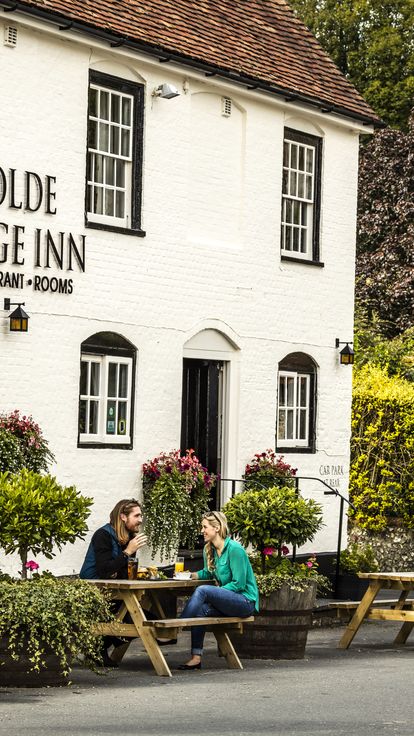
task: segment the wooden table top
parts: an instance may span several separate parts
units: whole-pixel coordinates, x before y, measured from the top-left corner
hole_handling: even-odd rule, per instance
[[[414,583],[414,572],[371,572],[369,573],[358,573],[358,577],[366,579],[377,580],[379,581],[384,580],[399,580],[410,583]]]
[[[166,579],[160,580],[123,580],[111,579],[107,580],[103,579],[97,579],[85,581],[101,587],[116,590],[138,590],[161,589],[190,589],[202,584],[211,582],[193,579],[187,580]]]

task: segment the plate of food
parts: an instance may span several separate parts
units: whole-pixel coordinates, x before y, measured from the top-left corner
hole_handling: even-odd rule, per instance
[[[174,575],[174,579],[179,580],[190,580],[191,578],[191,571],[183,571],[179,572],[176,572]]]

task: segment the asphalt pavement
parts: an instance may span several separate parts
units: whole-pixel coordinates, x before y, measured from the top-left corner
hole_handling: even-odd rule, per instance
[[[414,736],[414,709],[412,693],[414,682],[414,634],[405,647],[394,649],[391,644],[400,624],[392,622],[366,622],[347,651],[337,650],[337,644],[344,626],[310,631],[305,660],[244,660],[244,671],[227,670],[224,659],[218,657],[213,637],[209,634],[202,670],[191,672],[174,671],[173,679],[156,676],[139,642],[134,642],[119,669],[100,676],[76,667],[72,673],[72,685],[64,688],[28,689],[0,689],[0,736],[149,736],[203,736],[207,734],[222,736],[357,736]],[[185,660],[188,653],[189,634],[184,634],[178,646],[163,648],[172,669]]]

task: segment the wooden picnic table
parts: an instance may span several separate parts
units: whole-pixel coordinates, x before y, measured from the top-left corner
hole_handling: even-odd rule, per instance
[[[404,622],[394,640],[394,645],[404,645],[414,626],[414,599],[407,600],[410,592],[414,590],[414,572],[379,572],[377,573],[358,573],[358,577],[369,580],[369,585],[354,614],[347,626],[338,646],[342,649],[347,649],[361,625],[366,620],[397,621]],[[381,600],[381,607],[374,607],[375,598],[384,589],[401,591],[397,601]]]
[[[168,619],[165,615],[159,596],[162,592],[169,591],[178,596],[191,595],[195,587],[210,582],[197,580],[120,580],[89,580],[88,582],[109,591],[113,600],[120,600],[122,604],[117,612],[115,621],[104,624],[97,624],[94,628],[94,634],[100,635],[131,638],[140,637],[154,668],[158,675],[172,677],[172,672],[155,637],[160,636],[164,638],[175,637],[181,629],[193,626],[205,626],[214,633],[220,652],[226,659],[228,667],[235,669],[243,669],[227,632],[233,630],[242,631],[242,624],[246,621],[254,621],[253,616],[243,619],[236,617],[220,617],[188,619]],[[130,642],[126,642],[125,646],[117,648],[112,656],[115,661],[120,661],[128,648]],[[150,609],[160,618],[156,620],[148,620],[144,609]],[[133,623],[125,623],[128,613]]]

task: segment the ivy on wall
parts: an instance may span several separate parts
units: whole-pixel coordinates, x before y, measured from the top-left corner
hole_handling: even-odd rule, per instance
[[[414,385],[401,378],[388,376],[385,370],[373,365],[367,365],[355,372],[353,397],[350,483],[350,497],[357,510],[353,513],[353,521],[361,528],[379,532],[386,528],[391,519],[409,529],[414,527]]]

